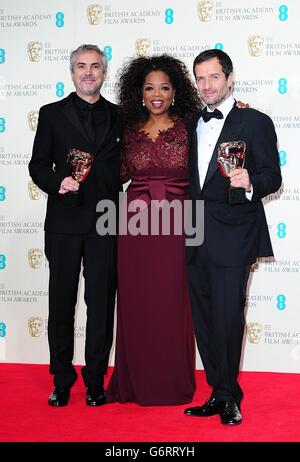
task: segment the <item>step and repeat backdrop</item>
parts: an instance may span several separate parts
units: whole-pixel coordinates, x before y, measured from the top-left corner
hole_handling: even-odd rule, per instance
[[[47,336],[48,268],[44,252],[43,226],[46,202],[46,195],[34,185],[27,173],[40,107],[45,104],[67,96],[74,89],[69,74],[69,53],[83,43],[96,44],[105,51],[109,62],[109,73],[102,92],[105,97],[116,103],[115,88],[118,70],[126,58],[139,55],[169,53],[183,60],[191,70],[194,56],[207,48],[221,48],[231,56],[235,69],[235,97],[266,113],[272,118],[278,134],[280,163],[282,168],[283,184],[279,191],[265,199],[265,208],[276,259],[262,260],[253,265],[249,286],[246,315],[247,323],[242,364],[242,370],[290,372],[300,372],[300,311],[299,307],[300,265],[299,225],[300,219],[299,143],[300,123],[300,76],[299,72],[300,42],[299,30],[300,2],[296,0],[199,0],[100,0],[55,0],[49,1],[29,0],[0,0],[0,362],[49,363]],[[85,306],[83,299],[83,280],[80,281],[75,330],[75,364],[84,364]],[[203,368],[198,356],[197,367]],[[111,364],[115,353],[112,349]]]

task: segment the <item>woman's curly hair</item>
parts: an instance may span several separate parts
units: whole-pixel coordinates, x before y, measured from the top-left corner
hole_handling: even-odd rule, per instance
[[[169,115],[174,116],[184,117],[189,114],[196,113],[201,110],[201,102],[196,89],[190,78],[189,72],[185,64],[181,61],[167,54],[150,57],[138,57],[126,62],[119,72],[119,78],[117,86],[118,92],[118,103],[126,125],[131,126],[142,124],[147,121],[149,114],[147,110],[142,104],[142,89],[146,76],[153,71],[162,71],[168,76],[175,90],[175,98],[174,105],[170,106]]]

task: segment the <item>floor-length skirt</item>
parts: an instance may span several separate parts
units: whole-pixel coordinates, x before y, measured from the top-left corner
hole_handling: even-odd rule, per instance
[[[109,402],[133,402],[143,405],[173,405],[191,402],[195,388],[195,346],[188,291],[184,239],[184,235],[174,235],[174,221],[171,225],[171,234],[163,235],[160,228],[159,235],[120,235],[118,239],[118,279],[117,326],[115,368],[106,394]],[[158,176],[144,179],[144,188],[147,194],[143,194],[143,187],[139,187],[143,182],[133,182],[128,192],[127,199],[128,203],[137,198],[152,198],[163,187],[165,196],[169,201],[179,197],[182,204],[187,197],[180,189],[181,179],[175,178]],[[141,213],[146,215],[151,223],[150,212],[153,205],[149,204]],[[127,225],[134,214],[129,214],[126,221]],[[124,213],[125,207],[121,207],[121,213]]]

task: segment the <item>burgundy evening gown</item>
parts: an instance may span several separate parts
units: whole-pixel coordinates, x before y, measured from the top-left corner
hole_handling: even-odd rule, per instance
[[[161,231],[155,235],[120,235],[118,239],[118,291],[116,348],[115,367],[107,391],[108,402],[134,402],[140,405],[177,405],[192,402],[195,386],[195,346],[188,292],[185,256],[184,235],[174,235],[174,219],[172,220],[170,235],[162,235]],[[184,119],[178,119],[172,127],[160,133],[154,141],[144,132],[129,128],[124,133],[121,161],[121,174],[123,182],[132,180],[127,192],[127,202],[137,199],[142,199],[146,205],[142,212],[150,219],[151,199],[183,200],[188,199],[188,142],[186,125]],[[135,213],[129,213],[128,221]]]

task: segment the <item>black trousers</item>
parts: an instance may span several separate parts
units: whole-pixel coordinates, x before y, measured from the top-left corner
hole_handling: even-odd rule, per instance
[[[208,384],[213,387],[212,395],[217,401],[230,400],[240,403],[244,393],[238,383],[238,377],[245,323],[244,310],[245,306],[247,283],[251,266],[217,267],[208,260],[205,246],[201,245],[197,250],[189,266],[189,284],[194,326],[197,344],[202,362],[204,367]]]
[[[74,352],[74,321],[81,264],[83,264],[84,288],[84,298],[87,308],[87,315],[85,349],[85,365],[82,369],[82,374],[85,385],[103,385],[103,377],[107,370],[109,357],[113,336],[113,323],[116,287],[116,238],[109,236],[100,236],[94,232],[86,235],[74,235],[58,234],[46,232],[45,237],[45,253],[49,263],[50,272],[49,287],[49,307],[48,336],[50,352],[50,373],[54,375],[54,386],[72,386],[78,376],[72,363]]]

